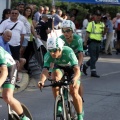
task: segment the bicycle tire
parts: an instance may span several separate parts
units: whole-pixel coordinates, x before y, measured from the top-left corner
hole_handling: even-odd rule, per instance
[[[16,114],[12,113],[13,114],[8,114],[8,120],[20,120],[18,116]]]
[[[19,115],[18,117],[17,113],[14,113],[16,112],[11,109],[11,114],[8,113],[8,120],[20,120]],[[21,105],[23,109],[25,115],[31,120],[33,120],[32,116],[30,112],[26,106],[25,106],[22,102]]]
[[[69,120],[77,120],[77,113],[75,109],[73,104],[73,100],[71,96],[69,96],[68,104],[70,116],[71,119]]]
[[[21,105],[23,109],[25,115],[31,120],[33,120],[32,116],[28,108],[22,103],[21,104]]]
[[[67,120],[66,116],[66,112],[65,107],[63,102],[62,105],[63,103],[63,107],[62,114],[58,115],[57,114],[58,107],[58,103],[62,101],[62,98],[59,94],[56,98],[54,106],[54,120]]]

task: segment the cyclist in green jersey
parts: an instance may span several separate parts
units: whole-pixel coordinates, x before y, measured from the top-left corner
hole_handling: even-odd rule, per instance
[[[63,21],[61,26],[63,35],[60,36],[60,37],[65,43],[65,45],[70,47],[71,48],[72,48],[78,59],[79,67],[80,65],[80,70],[82,71],[81,67],[82,69],[83,57],[83,42],[82,38],[78,35],[74,33],[75,31],[75,24],[70,20],[65,20]],[[81,83],[80,85],[79,94],[80,94],[83,99],[83,88]]]
[[[30,120],[29,118],[24,115],[22,107],[19,101],[13,97],[14,87],[15,89],[16,75],[17,73],[16,64],[14,60],[11,55],[0,46],[0,88],[2,85],[3,90],[2,92],[2,96],[5,102],[9,104],[16,113],[20,116],[20,120]]]
[[[40,81],[38,82],[38,86],[41,88],[44,84],[45,80],[49,77],[49,71],[51,62],[52,63],[54,63],[54,67],[52,72],[51,75],[52,79],[56,81],[57,81],[61,80],[64,74],[65,73],[67,72],[69,76],[73,82],[73,83],[74,84],[70,85],[70,94],[72,95],[75,109],[78,114],[78,120],[83,120],[82,107],[82,100],[79,94],[78,93],[79,88],[80,84],[79,78],[80,76],[80,70],[78,65],[78,61],[76,56],[71,48],[67,46],[64,46],[64,41],[60,38],[49,38],[47,41],[47,48],[48,52],[45,54],[44,59],[44,66],[42,72],[40,76]],[[54,88],[53,87],[53,92],[55,99],[58,94],[58,87]]]

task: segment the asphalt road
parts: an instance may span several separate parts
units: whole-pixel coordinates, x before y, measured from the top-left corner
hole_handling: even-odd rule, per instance
[[[84,88],[84,99],[85,101],[84,106],[85,116],[84,120],[120,120],[120,55],[116,56],[115,54],[111,56],[108,56],[104,55],[100,56],[99,61],[97,64],[97,70],[98,74],[102,77],[98,78],[91,78],[90,75],[90,70],[88,70],[88,76],[82,75],[82,81]],[[31,79],[31,80],[30,84],[26,90],[20,93],[15,95],[15,97],[25,104],[30,110],[34,119],[35,120],[53,120],[53,112],[54,100],[52,95],[51,88],[45,88],[41,93],[40,91],[36,86],[37,78],[40,76],[35,76],[36,79]],[[7,109],[6,105],[1,99],[0,101],[0,120],[7,120]],[[89,59],[85,56],[85,60]]]

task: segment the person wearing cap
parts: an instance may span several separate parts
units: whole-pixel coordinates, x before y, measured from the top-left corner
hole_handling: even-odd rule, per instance
[[[75,24],[70,20],[64,20],[61,25],[63,35],[60,36],[61,39],[65,42],[65,46],[69,46],[71,49],[72,47],[72,49],[77,57],[80,69],[80,72],[82,72],[83,63],[82,65],[83,61],[83,41],[81,37],[74,32],[76,31]],[[80,86],[79,93],[82,98],[83,98],[83,87],[81,83]]]
[[[69,81],[72,81],[72,84],[69,85],[70,89],[70,93],[73,99],[73,104],[77,113],[78,116],[77,120],[83,120],[83,108],[82,101],[81,97],[78,92],[79,90],[80,83],[79,79],[80,77],[80,71],[77,58],[73,50],[69,47],[68,46],[64,46],[64,41],[60,38],[59,38],[52,37],[47,40],[47,52],[44,57],[44,64],[42,72],[40,76],[40,81],[38,83],[38,87],[41,88],[44,86],[44,83],[49,76],[50,64],[53,63],[54,63],[54,67],[51,73],[52,80],[59,81],[61,81],[64,74],[67,73],[68,73],[69,77]],[[59,94],[58,89],[59,89],[58,87],[54,87],[53,89],[52,87],[54,98],[56,98]],[[58,105],[57,114],[60,115],[62,111],[62,106],[63,108],[61,101]]]
[[[88,23],[88,25],[86,31],[87,32],[85,37],[84,46],[87,46],[87,42],[89,38],[89,43],[88,47],[90,56],[90,58],[83,66],[83,72],[86,76],[87,74],[87,68],[90,67],[91,71],[91,77],[101,77],[97,74],[96,69],[96,63],[98,59],[100,50],[101,41],[103,37],[103,36],[105,33],[105,26],[103,22],[101,22],[101,14],[100,12],[96,12],[95,15],[95,20]]]

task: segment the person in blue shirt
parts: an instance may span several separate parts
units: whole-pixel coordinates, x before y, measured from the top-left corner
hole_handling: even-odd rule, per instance
[[[112,55],[112,46],[113,32],[113,26],[112,22],[107,16],[103,16],[102,18],[104,23],[105,23],[105,25],[107,29],[106,39],[105,46],[105,52],[104,50],[105,54],[110,55]]]
[[[6,29],[3,34],[4,35],[0,36],[0,46],[4,48],[3,49],[7,51],[7,52],[11,54],[10,48],[9,47],[9,43],[8,43],[10,40],[12,35],[12,31],[8,29]]]

